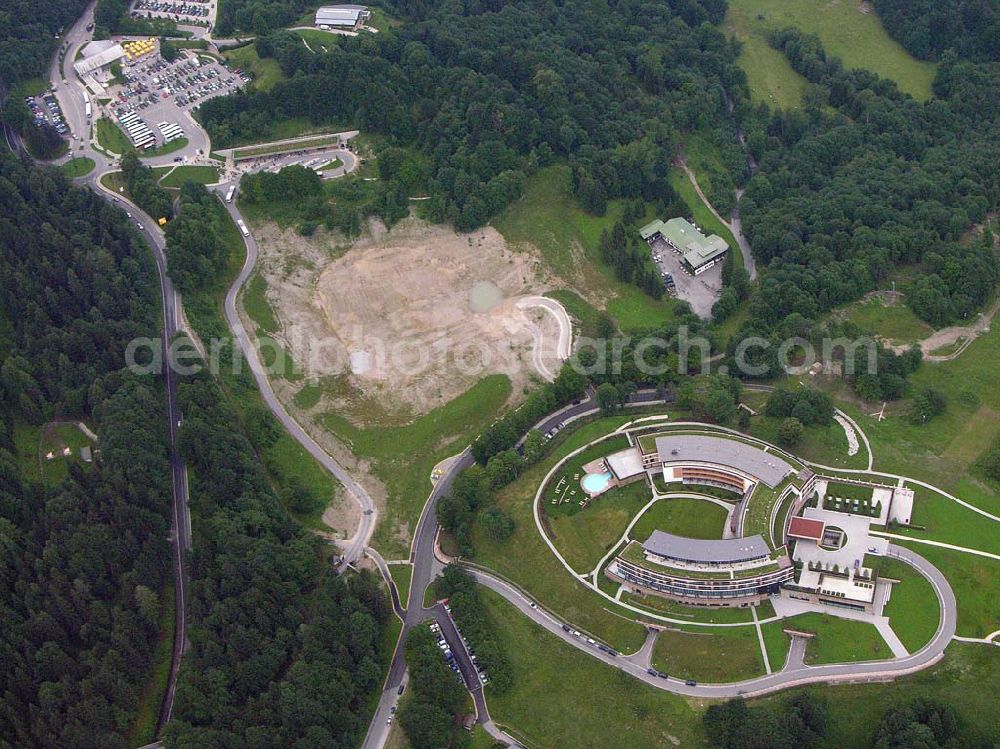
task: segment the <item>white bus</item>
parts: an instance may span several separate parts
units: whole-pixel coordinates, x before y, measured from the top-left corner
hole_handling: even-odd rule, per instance
[[[237,224],[240,230],[244,237],[249,237],[250,233],[247,227],[242,219],[238,219]]]
[[[236,186],[232,184],[229,188],[225,197],[225,203],[231,203],[235,194]]]
[[[85,101],[85,113],[87,120],[90,120],[92,115],[91,103],[88,98]]]

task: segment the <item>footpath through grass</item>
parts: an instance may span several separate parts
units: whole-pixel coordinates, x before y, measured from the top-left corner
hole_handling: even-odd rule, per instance
[[[511,657],[514,686],[504,694],[495,694],[488,685],[486,690],[491,716],[497,723],[514,728],[514,734],[528,747],[576,747],[582,749],[630,746],[701,746],[704,741],[698,710],[684,698],[650,687],[563,642],[523,616],[492,590],[481,590],[482,595]]]
[[[940,617],[940,606],[932,585],[924,576],[907,564],[897,559],[881,556],[877,561],[876,569],[879,576],[889,577],[901,582],[892,586],[891,597],[882,613],[890,619],[890,626],[910,653],[916,652],[930,641],[937,630]]]
[[[937,67],[932,63],[912,58],[901,45],[889,36],[871,5],[853,0],[730,0],[725,26],[747,45],[738,62],[747,73],[755,99],[776,106],[797,105],[804,89],[804,81],[792,71],[781,54],[767,47],[766,37],[769,30],[793,25],[805,32],[818,35],[827,53],[841,58],[846,68],[866,68],[881,76],[895,81],[901,90],[922,101],[931,97],[931,85]]]
[[[895,541],[901,545],[908,548],[924,557],[945,575],[956,596],[958,612],[957,631],[958,636],[982,638],[1000,629],[1000,597],[996,596],[997,584],[1000,579],[1000,561],[956,551],[920,544]],[[902,639],[902,631],[894,626],[894,630]]]
[[[638,409],[625,415],[599,418],[569,426],[552,440],[550,454],[539,463],[529,468],[517,479],[496,494],[496,502],[516,521],[513,536],[503,542],[495,542],[478,525],[474,527],[473,538],[476,551],[475,562],[495,571],[524,588],[533,598],[579,628],[586,630],[622,652],[633,652],[641,646],[645,637],[645,628],[634,620],[638,615],[605,599],[573,578],[558,560],[541,537],[534,523],[532,504],[538,487],[552,466],[574,450],[612,431],[618,426],[643,414],[645,410]]]
[[[826,700],[828,734],[823,746],[834,747],[865,747],[871,745],[873,730],[888,708],[922,698],[938,700],[954,707],[960,722],[973,728],[994,742],[1000,740],[1000,727],[996,719],[996,695],[1000,687],[1000,670],[997,666],[997,649],[973,644],[951,643],[943,661],[931,668],[887,683],[864,684],[821,685],[780,692],[770,697],[753,700],[750,705],[780,702],[800,691]]]
[[[874,334],[900,345],[914,344],[933,334],[934,328],[916,316],[910,307],[901,300],[893,304],[887,304],[878,296],[852,303],[834,312],[834,316],[842,316],[849,321],[858,325],[863,331]]]
[[[832,663],[846,663],[887,659],[892,657],[892,653],[874,625],[864,622],[839,618],[826,614],[808,613],[799,615],[774,623],[793,630],[813,633],[806,647],[805,660],[806,665],[818,665]]]
[[[214,184],[219,180],[219,169],[213,166],[197,165],[182,165],[175,168],[160,180],[160,185],[166,188],[181,188],[185,182],[190,181],[205,185]]]
[[[553,541],[570,564],[579,572],[589,572],[619,540],[631,520],[651,498],[651,491],[644,480],[626,486],[612,489],[591,501],[590,505],[571,514],[551,514],[548,519]],[[551,504],[542,509],[550,509]]]

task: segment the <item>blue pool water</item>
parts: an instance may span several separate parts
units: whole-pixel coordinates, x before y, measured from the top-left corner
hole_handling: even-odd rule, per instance
[[[585,475],[581,481],[581,485],[584,490],[591,494],[596,494],[604,491],[611,482],[612,475],[609,471],[601,474],[591,473]]]

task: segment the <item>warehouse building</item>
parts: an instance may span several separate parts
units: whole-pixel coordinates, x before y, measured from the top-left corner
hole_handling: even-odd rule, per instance
[[[121,59],[125,56],[125,52],[121,44],[108,40],[91,41],[81,49],[81,58],[73,64],[74,69],[81,78],[102,72],[102,69]]]
[[[358,5],[336,5],[332,6],[324,6],[317,9],[315,16],[315,27],[322,29],[331,29],[355,31],[362,27],[371,14],[366,6]]]
[[[667,243],[677,254],[681,255],[684,266],[695,275],[699,275],[723,260],[730,249],[726,241],[717,235],[704,236],[694,225],[682,218],[673,218],[665,222],[658,219],[640,229],[640,236],[649,243],[660,238]]]

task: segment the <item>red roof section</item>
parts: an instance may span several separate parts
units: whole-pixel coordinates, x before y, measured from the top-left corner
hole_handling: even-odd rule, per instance
[[[801,517],[792,517],[789,528],[788,535],[794,537],[814,540],[819,541],[822,537],[825,525],[823,521]]]

